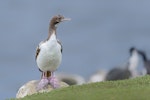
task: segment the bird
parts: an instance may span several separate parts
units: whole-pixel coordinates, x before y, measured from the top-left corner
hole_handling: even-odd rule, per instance
[[[107,71],[103,70],[98,70],[97,72],[90,76],[89,81],[88,79],[88,83],[99,82],[105,81],[106,75],[107,75]]]
[[[38,85],[37,88],[39,90],[43,88],[47,85],[49,84],[54,88],[59,88],[59,83],[55,76],[54,75],[54,70],[55,72],[61,63],[62,59],[62,46],[61,42],[57,39],[57,35],[56,31],[57,27],[58,24],[64,21],[66,21],[70,20],[70,18],[66,18],[62,15],[56,15],[55,17],[54,15],[50,21],[49,26],[49,30],[47,39],[39,43],[39,44],[36,50],[36,55],[35,57],[37,65],[39,69],[42,73],[41,78],[41,80],[40,80]]]
[[[138,75],[137,71],[136,70],[137,67],[139,62],[139,55],[138,51],[135,47],[131,47],[129,50],[130,56],[128,60],[125,64],[125,65],[118,67],[116,67],[112,69],[108,72],[106,76],[106,80],[109,80],[107,81],[112,80],[121,80],[131,78],[139,76]]]
[[[71,74],[62,72],[60,73],[56,73],[56,75],[57,79],[66,83],[69,85],[81,85],[86,83],[85,79],[81,76],[77,74]]]
[[[144,65],[144,67],[146,70],[146,74],[150,75],[150,61],[147,57],[145,52],[141,50],[139,50],[139,53],[142,57]]]

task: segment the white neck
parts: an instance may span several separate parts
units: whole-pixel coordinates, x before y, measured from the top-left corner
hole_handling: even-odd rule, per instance
[[[129,60],[129,70],[132,71],[136,69],[138,65],[139,60],[138,53],[137,51],[133,51],[133,52]]]
[[[58,40],[56,38],[56,34],[54,33],[53,33],[48,41],[54,40]]]

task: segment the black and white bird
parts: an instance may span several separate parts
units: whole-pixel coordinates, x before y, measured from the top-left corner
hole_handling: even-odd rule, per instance
[[[145,52],[140,50],[139,53],[142,57],[143,59],[144,67],[146,70],[146,74],[150,75],[150,61],[147,57]]]
[[[56,32],[57,26],[59,23],[65,21],[70,20],[70,18],[65,18],[65,17],[61,15],[56,15],[58,16],[54,16],[51,20],[49,24],[49,31],[48,38],[44,41],[41,42],[38,46],[36,50],[36,62],[39,69],[42,73],[42,76],[37,88],[40,89],[41,89],[47,85],[50,84],[54,87],[52,88],[57,88],[59,87],[59,83],[57,79],[54,76],[54,71],[56,71],[60,64],[62,59],[62,46],[60,41],[58,41]]]
[[[130,56],[127,62],[124,66],[114,68],[109,71],[106,76],[106,80],[119,80],[131,78],[138,76],[137,70],[136,69],[138,65],[139,61],[139,54],[137,49],[133,47],[131,47],[129,51],[130,52]]]

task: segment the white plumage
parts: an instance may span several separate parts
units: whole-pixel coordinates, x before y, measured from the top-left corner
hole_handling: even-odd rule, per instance
[[[37,57],[37,64],[40,70],[44,71],[42,72],[50,71],[52,72],[56,70],[60,64],[62,59],[61,49],[61,45],[57,42],[56,35],[54,34],[52,34],[50,39],[49,40],[44,42],[39,45],[40,52],[38,56]]]

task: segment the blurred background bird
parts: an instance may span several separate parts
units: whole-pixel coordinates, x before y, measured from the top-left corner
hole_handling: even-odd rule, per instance
[[[139,54],[137,49],[133,47],[132,46],[129,50],[130,56],[128,60],[125,64],[125,65],[118,67],[116,67],[112,69],[108,72],[106,76],[106,80],[119,80],[131,78],[136,77],[138,76],[137,69],[139,62]]]

